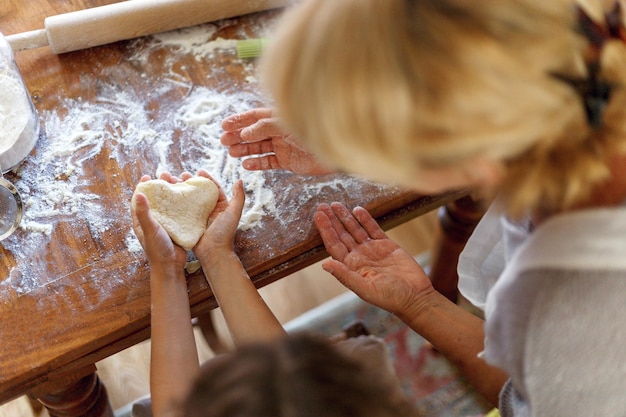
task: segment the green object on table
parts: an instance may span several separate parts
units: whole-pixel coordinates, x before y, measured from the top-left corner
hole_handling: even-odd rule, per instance
[[[267,39],[263,38],[258,38],[256,39],[237,40],[236,46],[237,54],[238,58],[254,58],[260,56],[263,50],[267,44]]]

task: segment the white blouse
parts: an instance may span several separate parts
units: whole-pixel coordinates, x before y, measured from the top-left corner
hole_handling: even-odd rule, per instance
[[[502,395],[500,407],[503,416],[576,416],[603,415],[626,416],[626,302],[626,208],[582,210],[553,217],[532,232],[528,224],[508,222],[495,208],[490,209],[476,229],[460,259],[459,268],[461,293],[485,311],[485,329],[486,335],[484,357],[486,361],[507,371],[511,379],[506,389],[513,389],[517,395]],[[515,405],[502,400],[516,398]]]

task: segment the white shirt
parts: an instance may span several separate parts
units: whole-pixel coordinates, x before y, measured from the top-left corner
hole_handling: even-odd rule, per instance
[[[626,210],[622,208],[579,211],[552,217],[531,234],[529,225],[509,223],[494,209],[489,211],[476,229],[460,259],[459,268],[461,293],[480,307],[484,307],[486,336],[484,357],[486,361],[507,371],[511,378],[510,384],[524,401],[514,407],[501,401],[500,408],[504,416],[626,416],[626,281]]]

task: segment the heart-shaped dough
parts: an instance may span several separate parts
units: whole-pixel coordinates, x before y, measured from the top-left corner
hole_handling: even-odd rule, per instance
[[[158,179],[142,182],[137,185],[135,192],[144,194],[148,200],[152,216],[166,230],[173,241],[188,251],[193,248],[206,230],[208,217],[215,208],[219,195],[218,186],[211,180],[204,177],[193,177],[183,182],[174,184]]]

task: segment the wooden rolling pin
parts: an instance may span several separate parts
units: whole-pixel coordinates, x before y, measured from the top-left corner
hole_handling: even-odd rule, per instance
[[[58,54],[172,30],[196,25],[207,22],[285,6],[290,0],[129,0],[108,5],[47,17],[44,22],[45,29],[5,36],[14,51],[36,48],[49,45],[54,53]]]

